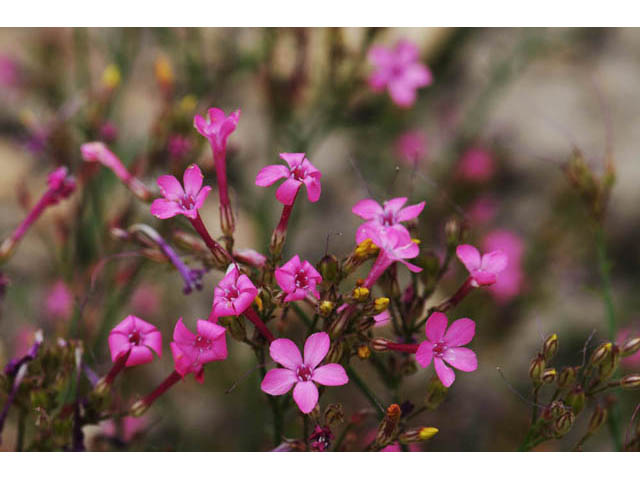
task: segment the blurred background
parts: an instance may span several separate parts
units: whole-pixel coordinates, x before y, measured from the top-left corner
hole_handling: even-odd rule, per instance
[[[621,336],[640,332],[640,298],[635,291],[639,279],[640,129],[640,30],[632,29],[0,29],[0,238],[8,237],[46,188],[46,175],[56,166],[67,165],[80,181],[77,193],[44,213],[2,270],[9,281],[0,305],[0,361],[26,352],[38,328],[49,338],[82,338],[89,365],[101,374],[111,367],[106,337],[111,328],[131,312],[161,328],[166,345],[179,316],[191,327],[209,313],[217,271],[204,276],[204,289],[184,296],[177,271],[145,259],[113,256],[133,248],[111,237],[110,228],[144,221],[168,236],[174,224],[190,228],[182,219],[160,223],[109,171],[83,164],[79,145],[91,140],[103,140],[150,188],[161,173],[179,175],[194,161],[204,170],[206,183],[216,185],[209,144],[192,128],[193,115],[213,106],[242,112],[236,132],[230,136],[227,159],[232,201],[237,218],[236,246],[265,251],[281,210],[272,189],[254,187],[255,174],[264,166],[278,161],[279,152],[303,152],[323,174],[321,201],[297,203],[283,257],[297,253],[315,264],[327,251],[341,257],[352,251],[358,221],[350,206],[369,195],[379,200],[408,195],[410,203],[427,202],[419,227],[422,251],[443,256],[446,220],[457,217],[468,229],[468,241],[484,250],[504,248],[511,258],[504,282],[475,293],[449,314],[450,319],[468,316],[478,323],[472,346],[480,361],[477,373],[461,373],[440,409],[420,415],[421,422],[441,429],[426,450],[514,450],[528,429],[530,406],[514,392],[529,396],[528,365],[548,333],[560,335],[558,366],[581,364],[583,345],[594,330],[592,345],[609,337],[595,242],[586,207],[567,180],[563,168],[577,148],[596,176],[604,172],[606,158],[613,158],[617,176],[604,223],[616,317]],[[123,425],[124,444],[106,443],[115,425],[85,427],[89,448],[148,450],[262,450],[273,448],[269,407],[260,391],[255,359],[249,347],[228,339],[229,359],[206,367],[204,387],[189,379],[170,390],[141,420]],[[372,92],[366,80],[372,68],[365,55],[372,45],[392,46],[401,38],[415,42],[435,81],[420,91],[412,109],[395,106],[386,92]],[[167,344],[161,360],[127,371],[116,386],[124,402],[155,387],[173,367]],[[347,418],[369,404],[352,385],[327,391],[325,401],[343,401]],[[404,384],[402,396],[419,405],[432,371],[419,369]],[[433,299],[433,304],[450,296],[466,275],[456,259]],[[351,431],[345,445],[360,449],[377,425],[373,417]],[[366,360],[353,364],[384,402],[392,401]],[[624,429],[640,395],[628,391],[615,406]],[[212,232],[219,235],[217,195],[211,194],[201,214]],[[614,448],[605,427],[584,446],[588,451]],[[581,435],[577,426],[565,439],[544,444],[544,449],[570,449]],[[299,436],[300,420],[290,410],[285,431],[291,437]],[[279,327],[294,337],[296,316],[281,319]],[[623,361],[622,369],[631,372],[640,368],[638,356]],[[15,433],[14,422],[5,427],[6,449]]]

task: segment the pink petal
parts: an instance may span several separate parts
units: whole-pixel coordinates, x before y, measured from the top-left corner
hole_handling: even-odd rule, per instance
[[[475,334],[475,322],[468,318],[460,318],[462,319],[455,320],[449,327],[443,339],[449,347],[456,347],[465,345],[471,341]]]
[[[366,220],[372,220],[376,218],[383,213],[383,209],[375,200],[371,199],[364,199],[355,204],[352,208],[352,213]]]
[[[372,90],[378,92],[383,91],[387,84],[389,80],[389,72],[386,70],[379,70],[370,74],[367,81]]]
[[[144,345],[153,350],[160,358],[162,355],[162,334],[157,330],[150,332],[144,334]]]
[[[387,201],[384,204],[384,210],[388,212],[392,212],[395,214],[397,214],[408,199],[405,197],[398,197]]]
[[[157,179],[157,183],[164,197],[169,200],[179,200],[183,197],[185,192],[176,177],[169,175],[162,175]]]
[[[179,319],[175,326],[173,334],[173,339],[176,343],[181,344],[188,344],[192,343],[195,339],[196,335],[191,332],[184,324],[181,317]]]
[[[197,369],[197,370],[193,367],[191,367],[195,370],[194,375],[195,380],[200,384],[204,384],[204,368],[201,364]]]
[[[433,77],[431,71],[425,66],[421,64],[416,63],[407,67],[404,72],[403,81],[418,88],[423,87],[430,85],[433,81]]]
[[[401,222],[410,220],[418,217],[423,210],[425,206],[426,202],[424,200],[423,202],[403,208],[398,214],[397,219]]]
[[[302,164],[304,159],[305,155],[304,153],[280,153],[280,158],[287,162],[290,168],[294,168]]]
[[[295,291],[296,287],[294,277],[292,273],[288,271],[283,268],[278,268],[275,272],[275,277],[278,284],[283,291],[287,292],[291,292]]]
[[[276,198],[284,205],[289,205],[293,204],[295,198],[298,191],[302,184],[301,182],[292,178],[288,178],[287,180],[280,185],[276,192]]]
[[[443,355],[443,359],[451,365],[459,370],[467,372],[476,371],[478,364],[476,354],[471,350],[465,347],[456,347],[452,348],[448,348]]]
[[[482,256],[481,267],[482,269],[488,272],[496,274],[502,272],[507,266],[508,262],[508,258],[504,251],[500,250],[496,250],[486,254]]]
[[[390,311],[386,310],[378,314],[373,317],[375,322],[375,327],[380,327],[386,325],[390,322],[391,317],[389,312]]]
[[[293,395],[294,400],[302,412],[306,414],[312,411],[316,405],[318,400],[318,389],[312,381],[308,381],[304,382],[299,382],[294,386]]]
[[[394,55],[394,60],[402,64],[410,64],[417,61],[419,57],[419,51],[417,46],[413,43],[407,40],[401,40],[396,43],[393,53]]]
[[[233,303],[235,310],[235,314],[239,315],[249,308],[253,301],[257,295],[257,290],[253,291],[248,291],[242,292],[238,295],[237,299],[235,299]]]
[[[390,64],[393,60],[394,53],[386,47],[379,45],[375,45],[369,49],[367,56],[369,61],[377,66],[386,66]]]
[[[133,346],[130,354],[127,360],[126,365],[127,367],[139,365],[151,362],[153,360],[153,356],[151,350],[144,346]]]
[[[154,200],[150,208],[150,213],[158,218],[163,219],[170,218],[182,213],[182,210],[178,204],[174,201],[168,200],[163,198],[159,198]]]
[[[194,118],[194,126],[199,133],[203,136],[208,137],[209,134],[208,129],[208,124],[207,120],[203,117],[199,115],[195,115]]]
[[[127,353],[130,349],[131,345],[128,339],[128,335],[122,332],[112,331],[108,338],[108,343],[111,356],[112,362],[114,362],[122,355]]]
[[[446,315],[440,312],[435,312],[431,314],[427,320],[425,330],[427,339],[428,338],[433,344],[442,340],[446,330],[448,321]]]
[[[204,186],[200,191],[195,198],[193,210],[199,210],[203,205],[205,200],[212,188],[212,187],[208,186]]]
[[[345,370],[341,365],[334,363],[330,363],[317,368],[313,371],[312,380],[320,384],[328,386],[337,386],[346,384],[349,380]]]
[[[477,270],[478,271],[472,272],[472,276],[479,286],[489,286],[495,283],[497,278],[495,274],[487,271]]]
[[[287,393],[297,381],[296,373],[288,369],[276,368],[267,372],[261,384],[261,389],[266,393],[272,395],[281,395]]]
[[[388,86],[390,95],[392,99],[398,106],[403,107],[411,107],[415,101],[417,96],[414,88],[408,85],[404,82],[396,81],[392,81]]]
[[[174,367],[177,372],[183,377],[192,371],[193,363],[191,359],[187,357],[180,347],[175,342],[171,342],[170,346],[174,362]]]
[[[314,368],[324,359],[328,352],[330,347],[330,339],[328,334],[324,332],[317,332],[308,337],[304,346],[304,363],[311,368]]]
[[[197,165],[193,164],[187,168],[184,173],[183,176],[184,189],[185,193],[194,197],[197,196],[202,186],[203,180],[203,175],[200,169]]]
[[[481,259],[479,251],[473,246],[467,244],[463,244],[458,246],[456,250],[456,254],[459,259],[465,266],[469,272],[479,269],[481,264]]]
[[[270,356],[274,361],[291,370],[295,370],[303,363],[300,351],[293,341],[285,338],[280,338],[273,341],[270,346]]]
[[[418,273],[422,271],[422,268],[410,263],[403,260],[401,260],[401,263],[405,265],[411,272]]]
[[[225,328],[215,323],[203,320],[198,320],[197,325],[197,330],[198,334],[208,339],[212,340],[217,339],[224,336],[226,331]]]
[[[434,365],[436,373],[443,385],[448,388],[453,383],[455,379],[455,375],[454,371],[450,367],[446,366],[442,359],[435,357],[434,360]]]
[[[271,185],[281,178],[287,178],[289,175],[289,169],[283,165],[270,165],[261,169],[256,178],[255,183],[258,186],[266,187]]]
[[[431,363],[433,356],[433,344],[428,341],[421,342],[415,355],[416,360],[421,367],[425,368]]]
[[[307,186],[307,193],[308,199],[311,203],[315,203],[319,200],[321,193],[321,184],[319,180],[313,176],[308,175],[303,179],[303,183]]]
[[[285,302],[289,302],[303,300],[306,296],[306,291],[303,289],[296,289],[286,295],[284,299]]]

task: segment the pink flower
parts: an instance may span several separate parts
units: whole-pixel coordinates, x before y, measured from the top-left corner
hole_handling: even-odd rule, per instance
[[[199,115],[194,115],[194,126],[199,133],[208,139],[215,154],[226,151],[227,140],[230,134],[234,132],[237,126],[241,112],[239,109],[226,116],[223,110],[216,108],[210,108],[207,113],[207,117],[205,118]]]
[[[495,250],[481,256],[478,250],[471,245],[466,244],[457,246],[456,254],[459,259],[465,266],[469,272],[471,280],[471,284],[473,287],[493,285],[497,279],[497,274],[501,272],[507,267],[508,261],[507,255],[501,250]]]
[[[421,367],[426,368],[433,360],[436,373],[445,387],[450,387],[456,378],[453,370],[445,364],[445,361],[456,369],[467,372],[475,371],[477,367],[477,358],[474,352],[468,348],[462,347],[470,342],[475,334],[475,322],[467,318],[458,319],[447,329],[447,318],[442,312],[435,312],[428,318],[425,329],[427,339],[419,344],[416,354],[416,360]]]
[[[396,139],[395,146],[396,154],[406,163],[412,166],[416,166],[427,154],[427,144],[425,135],[419,131],[408,131]]]
[[[112,361],[115,363],[118,359],[124,355],[129,354],[125,366],[132,366],[144,364],[153,361],[152,350],[160,357],[162,356],[162,336],[159,330],[153,325],[133,315],[129,315],[119,324],[113,329],[109,335],[108,340]]]
[[[471,224],[480,226],[485,225],[495,218],[498,208],[498,202],[493,198],[488,196],[484,196],[479,198],[467,208],[467,216],[469,219]]]
[[[71,314],[73,307],[73,295],[63,280],[58,280],[50,289],[47,295],[45,305],[46,311],[49,316],[59,318],[67,318]]]
[[[227,359],[227,352],[225,328],[215,323],[199,319],[197,323],[197,335],[188,330],[180,317],[174,329],[173,340],[170,345],[174,360],[175,370],[183,377],[190,373],[194,373],[196,381],[203,384],[204,378],[204,364],[215,361]]]
[[[416,89],[432,84],[433,78],[430,70],[424,65],[419,62],[419,52],[416,45],[406,40],[400,40],[392,50],[380,45],[372,47],[369,51],[368,58],[375,68],[374,72],[369,77],[368,82],[373,91],[382,91],[387,88],[392,99],[400,107],[411,107],[416,99]]]
[[[471,148],[463,155],[458,166],[458,175],[466,180],[481,183],[487,181],[493,176],[495,168],[493,159],[487,151],[479,148]]]
[[[368,221],[360,226],[356,234],[356,242],[359,243],[367,239],[370,226],[380,226],[386,228],[398,228],[405,231],[407,230],[399,223],[417,218],[425,207],[425,201],[402,208],[407,201],[407,197],[399,197],[383,202],[382,206],[372,199],[365,199],[358,202],[352,209],[353,213]]]
[[[161,295],[157,287],[149,284],[143,284],[134,291],[131,300],[131,307],[135,312],[153,316],[158,313],[161,305]]]
[[[168,151],[171,156],[176,158],[181,159],[187,156],[190,152],[192,148],[192,144],[189,138],[185,136],[177,134],[173,134],[169,139],[167,147]]]
[[[263,255],[255,250],[251,249],[241,249],[234,252],[235,257],[238,261],[252,266],[258,268],[262,268],[266,264],[267,258]]]
[[[276,198],[284,205],[292,205],[302,184],[306,185],[308,198],[310,202],[317,202],[321,193],[321,186],[320,181],[322,174],[309,162],[304,153],[281,153],[280,158],[286,161],[289,166],[288,168],[283,165],[270,165],[264,168],[258,173],[255,183],[259,186],[266,187],[271,185],[281,179],[286,178],[285,182],[282,183],[276,192]]]
[[[47,182],[49,189],[47,193],[51,195],[51,196],[48,202],[49,205],[57,204],[59,201],[68,197],[72,194],[75,189],[76,185],[75,177],[69,175],[67,167],[61,166],[48,175]]]
[[[386,310],[374,316],[373,315],[374,323],[374,327],[381,327],[386,325],[390,322],[391,318],[390,314],[388,310]]]
[[[209,319],[216,319],[222,316],[236,316],[240,315],[248,309],[258,293],[258,289],[245,274],[241,274],[235,264],[231,264],[228,268],[225,276],[214,289],[214,295],[212,311]]]
[[[328,334],[324,332],[318,332],[308,337],[304,346],[304,361],[297,346],[290,339],[275,339],[270,346],[270,355],[273,360],[286,368],[276,368],[269,371],[262,381],[261,388],[264,392],[270,395],[284,395],[293,387],[293,396],[294,400],[302,412],[306,414],[312,411],[318,402],[318,390],[315,383],[328,386],[339,386],[348,383],[348,378],[344,369],[341,365],[334,363],[318,366],[328,353],[330,346],[330,339]]]
[[[522,258],[524,251],[524,242],[519,236],[512,232],[507,230],[495,230],[487,235],[483,242],[484,249],[489,251],[502,250],[506,255],[509,261],[507,265],[497,278],[495,284],[489,287],[489,292],[500,302],[504,302],[508,301],[519,294],[523,288],[524,280],[524,275],[522,265]]]
[[[7,56],[2,55],[0,58],[0,85],[7,87],[11,87],[16,85],[19,80],[19,68],[17,62],[11,58]]]
[[[161,219],[166,219],[181,214],[191,219],[195,219],[198,215],[198,211],[202,206],[211,188],[210,186],[206,186],[202,187],[203,180],[203,176],[200,169],[197,165],[193,164],[186,169],[183,176],[184,190],[175,176],[167,175],[163,175],[158,178],[157,182],[164,197],[154,200],[150,210],[153,215]]]
[[[128,443],[135,438],[138,434],[143,432],[147,428],[148,421],[142,417],[127,416],[120,419],[121,425],[122,436],[121,440],[126,443]],[[118,430],[116,427],[116,421],[111,419],[99,423],[104,435],[113,438],[118,438]]]
[[[275,270],[275,277],[280,288],[287,294],[284,300],[287,302],[301,300],[309,294],[314,295],[319,300],[320,296],[316,286],[322,282],[322,278],[318,271],[307,261],[301,262],[299,256],[296,255],[281,267]]]

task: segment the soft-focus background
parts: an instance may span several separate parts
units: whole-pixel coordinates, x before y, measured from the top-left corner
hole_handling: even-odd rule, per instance
[[[297,253],[315,263],[328,251],[342,257],[352,249],[359,220],[349,211],[363,197],[410,196],[410,203],[428,202],[420,222],[422,247],[443,253],[445,221],[455,215],[469,225],[469,241],[485,249],[504,248],[510,253],[509,282],[474,294],[451,313],[450,318],[471,317],[478,323],[473,346],[479,357],[479,370],[460,374],[445,403],[436,412],[422,414],[423,423],[439,427],[440,433],[426,447],[431,450],[514,450],[527,430],[531,408],[513,392],[529,395],[528,364],[545,336],[556,331],[560,339],[559,365],[580,364],[583,344],[595,328],[593,344],[608,337],[593,235],[584,206],[568,184],[562,168],[577,147],[595,172],[602,172],[607,151],[612,153],[617,173],[605,225],[617,320],[621,328],[640,333],[639,269],[640,183],[640,30],[622,29],[1,29],[0,36],[0,238],[8,236],[45,189],[47,173],[57,165],[68,165],[82,180],[78,193],[45,213],[3,269],[11,282],[0,305],[0,363],[28,348],[35,330],[42,327],[47,338],[82,338],[93,369],[104,373],[110,366],[106,337],[109,329],[131,312],[159,326],[167,340],[178,317],[190,326],[209,313],[213,288],[221,275],[208,273],[203,290],[185,297],[178,274],[164,265],[112,255],[132,249],[109,236],[111,226],[143,222],[170,232],[104,168],[83,179],[79,145],[90,140],[102,139],[151,187],[162,173],[180,174],[189,163],[198,162],[211,185],[216,184],[210,150],[192,126],[193,115],[213,106],[242,112],[236,132],[230,137],[228,161],[232,200],[237,216],[237,245],[264,251],[280,211],[272,190],[252,185],[261,166],[276,162],[278,153],[303,151],[323,173],[323,193],[318,204],[297,203],[284,258]],[[207,366],[204,387],[189,379],[167,393],[133,429],[140,432],[126,448],[150,450],[262,450],[270,446],[272,426],[252,352],[245,345],[229,340],[229,360]],[[421,90],[413,109],[395,107],[386,93],[372,93],[365,80],[371,69],[365,55],[371,44],[393,45],[401,37],[416,42],[435,82]],[[162,360],[129,371],[117,382],[123,399],[149,392],[173,367],[167,344]],[[368,403],[351,385],[326,392],[327,399],[344,400],[347,417]],[[403,394],[418,404],[432,372],[419,369],[405,385]],[[465,274],[456,260],[433,302],[451,294]],[[219,234],[217,196],[211,194],[202,213],[211,230]],[[631,391],[617,405],[623,429],[640,397]],[[613,447],[605,427],[584,448],[605,451]],[[385,402],[391,401],[364,360],[358,368]],[[90,448],[115,448],[98,440],[109,426],[87,428]],[[364,443],[376,425],[373,419],[354,433],[352,444]],[[570,448],[581,434],[577,430],[560,442],[548,442],[543,448]],[[287,429],[292,437],[299,433],[299,419],[290,411]],[[90,289],[91,274],[97,263],[110,257]],[[9,445],[16,428],[10,422],[4,435]],[[622,363],[628,372],[640,366],[639,360]],[[407,149],[416,148],[418,154],[406,159]]]

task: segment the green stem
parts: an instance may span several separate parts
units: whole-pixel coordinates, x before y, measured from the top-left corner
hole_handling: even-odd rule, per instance
[[[18,421],[17,440],[16,451],[20,452],[24,450],[24,446],[25,434],[26,423],[27,411],[20,407]]]
[[[375,395],[364,382],[356,373],[351,366],[347,365],[345,368],[347,372],[349,377],[367,398],[373,407],[377,410],[379,419],[382,419],[385,414],[385,410],[382,404]]]

